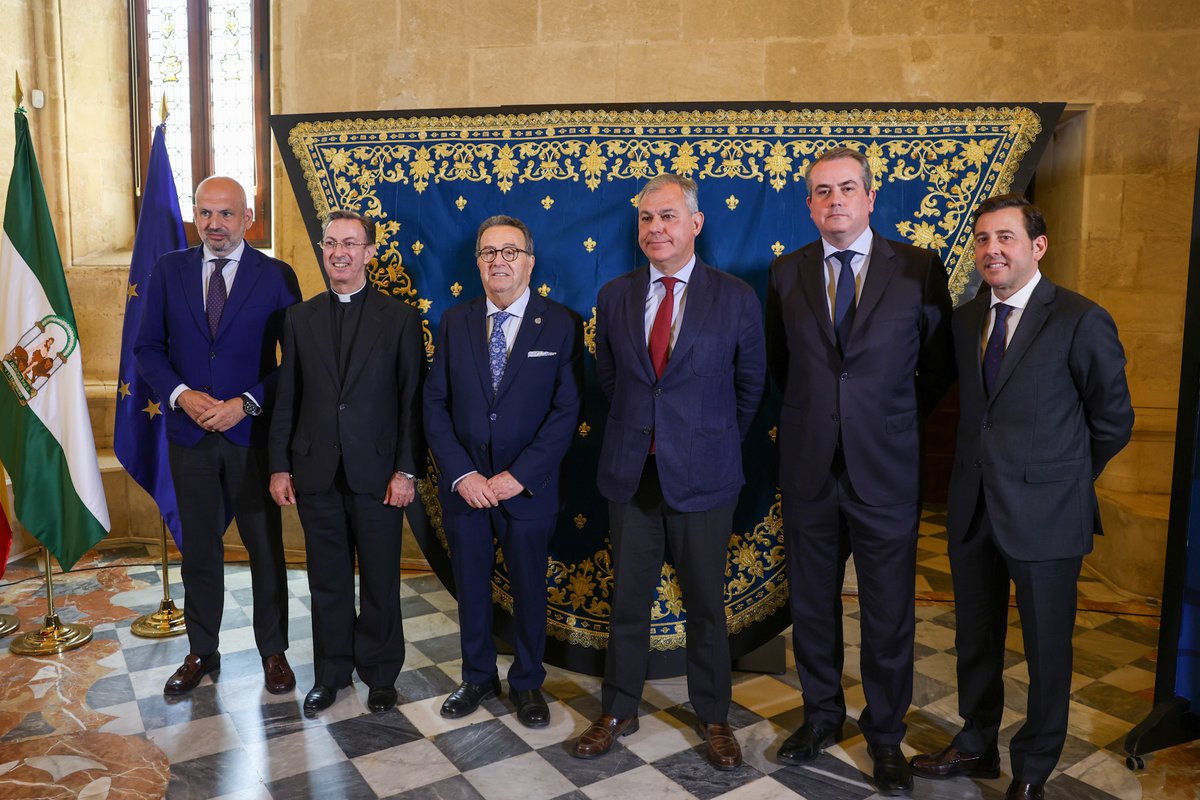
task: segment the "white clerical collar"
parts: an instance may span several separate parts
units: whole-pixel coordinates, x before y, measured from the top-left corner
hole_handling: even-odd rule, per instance
[[[204,262],[208,263],[218,258],[224,258],[233,263],[240,263],[246,245],[243,239],[234,250],[227,255],[223,256],[219,256],[212,252],[206,244],[203,247]]]
[[[358,289],[352,292],[344,294],[332,289],[330,290],[335,296],[340,303],[348,303],[352,302],[352,298],[366,289],[367,284],[364,280],[364,284]]]
[[[697,261],[695,253],[694,252],[688,262],[679,270],[672,275],[668,276],[660,270],[652,263],[650,265],[650,285],[652,285],[663,277],[672,277],[686,285],[689,281]]]
[[[1041,281],[1041,277],[1040,269],[1036,269],[1034,274],[1028,282],[1023,287],[1008,298],[1004,300],[998,299],[992,291],[989,308],[993,307],[997,304],[1002,303],[1010,307],[1018,309],[1024,309],[1027,305],[1037,284]]]
[[[507,307],[502,309],[493,302],[490,298],[486,298],[487,316],[490,317],[500,311],[505,311],[511,316],[521,318],[523,317],[531,295],[530,288],[527,286],[521,295]]]

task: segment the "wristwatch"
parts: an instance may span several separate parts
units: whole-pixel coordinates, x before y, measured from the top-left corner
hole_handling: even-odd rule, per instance
[[[246,415],[253,417],[259,416],[263,410],[249,395],[243,395],[243,410]]]

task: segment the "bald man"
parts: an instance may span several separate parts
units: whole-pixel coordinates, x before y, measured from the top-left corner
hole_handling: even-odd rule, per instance
[[[294,690],[296,680],[284,654],[287,647],[286,585],[280,511],[269,495],[266,446],[269,424],[265,410],[270,408],[277,375],[277,352],[285,310],[301,299],[298,282],[291,266],[260,253],[243,241],[253,217],[242,186],[231,178],[215,176],[202,181],[195,191],[194,219],[202,245],[164,255],[154,267],[134,351],[143,376],[164,402],[162,412],[169,445],[169,461],[182,523],[185,615],[191,652],[163,688],[166,695],[187,694],[221,665],[218,647],[224,600],[223,538],[231,518],[236,518],[240,535],[250,557],[253,590],[253,629],[263,665],[266,690],[278,694]]]

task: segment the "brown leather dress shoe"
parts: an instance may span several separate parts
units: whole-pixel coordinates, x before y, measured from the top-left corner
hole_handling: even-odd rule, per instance
[[[952,745],[939,752],[915,755],[910,762],[910,767],[913,774],[926,779],[943,779],[964,776],[975,778],[995,779],[1000,775],[999,755],[997,751],[992,751],[983,755],[977,755],[959,750]]]
[[[281,694],[289,692],[295,688],[296,682],[295,676],[287,661],[285,654],[281,653],[269,656],[263,660],[265,687],[271,694]]]
[[[741,766],[743,762],[740,746],[728,724],[724,723],[700,724],[699,730],[706,743],[706,757],[710,764],[717,769],[727,771],[733,770]]]
[[[1005,800],[1043,800],[1044,796],[1044,784],[1038,784],[1024,783],[1013,780],[1006,791]]]
[[[183,663],[168,680],[164,686],[163,693],[169,695],[175,695],[186,694],[195,688],[200,682],[204,675],[220,670],[220,652],[214,652],[204,658],[190,653],[185,659]]]
[[[618,719],[608,714],[604,714],[587,728],[577,741],[573,750],[573,755],[578,758],[585,759],[595,758],[606,754],[611,748],[617,737],[629,735],[637,731],[639,726],[638,718]]]

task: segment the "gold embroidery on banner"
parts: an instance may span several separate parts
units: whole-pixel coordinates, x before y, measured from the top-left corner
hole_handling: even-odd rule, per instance
[[[777,240],[770,248],[775,256],[777,257],[782,254],[785,249],[785,247],[781,242]]]
[[[802,182],[805,169],[822,150],[839,143],[865,152],[881,184],[899,181],[921,183],[925,192],[915,219],[899,223],[898,233],[914,243],[949,248],[951,295],[958,298],[974,268],[965,215],[982,197],[1006,191],[1041,128],[1037,114],[1025,107],[968,108],[913,109],[642,111],[550,111],[526,114],[330,120],[297,124],[287,138],[301,165],[318,215],[334,206],[351,207],[378,217],[383,212],[377,193],[385,185],[409,185],[420,194],[433,182],[483,183],[508,193],[516,184],[562,181],[581,182],[593,191],[606,182],[625,179],[643,180],[668,170],[697,178],[730,178],[766,183],[778,192],[790,182]],[[865,141],[878,136],[896,137],[882,143]],[[455,205],[462,211],[467,201],[460,195]]]
[[[735,210],[739,204],[739,199],[735,195],[731,194],[727,199],[726,197],[725,203],[729,209],[731,211]]]
[[[463,288],[461,284],[456,281],[450,287],[450,291],[453,297],[457,297],[459,296]]]
[[[595,338],[596,336],[596,307],[592,307],[592,314],[590,318],[584,322],[583,326],[584,344],[590,355],[595,356],[596,348]]]
[[[583,242],[583,246],[588,253],[593,252],[597,244],[590,236]]]
[[[541,200],[541,204],[545,210],[549,211],[554,204],[555,201],[548,195]]]
[[[591,426],[585,421],[578,426],[578,435],[582,438],[587,438],[591,430]]]
[[[582,530],[586,525],[587,521],[587,517],[581,513],[576,515],[573,519],[574,524],[577,528]]]
[[[551,288],[548,284],[544,283],[536,290],[542,297],[546,297],[551,292]]]

